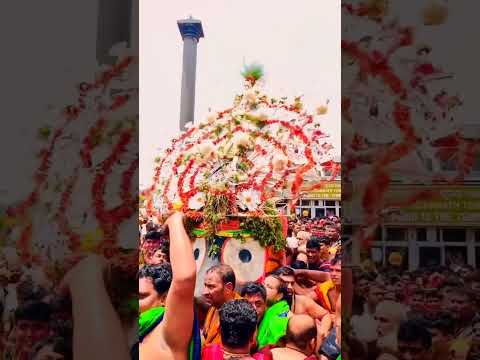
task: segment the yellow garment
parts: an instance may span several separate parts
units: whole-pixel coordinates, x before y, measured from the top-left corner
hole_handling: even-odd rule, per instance
[[[334,255],[336,254],[338,249],[338,245],[334,246],[333,246],[329,248],[329,251],[330,255]]]
[[[333,313],[335,309],[334,308],[330,302],[330,300],[328,296],[328,292],[333,288],[335,287],[335,286],[331,280],[329,280],[318,285],[318,286],[315,291],[317,294],[318,301],[319,301],[321,306],[328,310],[329,312]]]

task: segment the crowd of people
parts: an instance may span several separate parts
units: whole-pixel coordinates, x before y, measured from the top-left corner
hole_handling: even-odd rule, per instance
[[[370,263],[354,271],[353,297],[350,320],[347,325],[351,328],[344,333],[349,335],[345,342],[351,359],[410,360],[467,360],[480,359],[480,278],[480,272],[469,266],[452,263],[446,266],[423,268],[410,272],[394,266],[376,267]]]
[[[111,289],[114,284],[120,284],[113,274],[119,275],[114,265],[102,256],[94,254],[85,254],[71,264],[67,271],[61,274],[55,273],[54,268],[44,267],[36,261],[23,261],[16,254],[14,249],[3,249],[0,259],[1,275],[0,312],[2,319],[0,330],[0,358],[6,360],[33,360],[104,359],[108,358],[129,359],[129,343],[133,344],[137,337],[137,321],[138,307],[132,301],[137,299],[136,287],[129,286],[131,306],[122,310],[118,305],[118,298]],[[123,281],[123,288],[128,287],[128,282]]]
[[[289,222],[285,263],[272,272],[264,274],[258,281],[239,284],[234,270],[229,265],[219,262],[208,269],[205,274],[202,293],[195,296],[196,275],[197,270],[192,247],[193,240],[188,236],[183,224],[185,216],[177,211],[161,226],[146,222],[142,232],[141,247],[144,261],[139,270],[139,343],[132,348],[132,355],[140,353],[142,359],[202,359],[209,360],[242,359],[271,360],[294,359],[337,359],[341,357],[341,265],[340,218],[330,216],[322,219],[296,219]]]
[[[342,254],[340,238],[340,219],[333,217],[318,219],[294,219],[289,222],[285,263],[255,282],[239,283],[234,269],[220,262],[207,270],[203,279],[201,294],[194,294],[198,275],[193,250],[193,240],[184,229],[184,214],[176,212],[162,225],[147,223],[141,237],[144,262],[138,268],[138,293],[132,299],[138,304],[120,314],[110,291],[107,262],[100,256],[92,255],[85,258],[68,271],[60,282],[52,282],[52,275],[34,262],[23,263],[7,248],[0,254],[2,288],[0,313],[2,317],[0,351],[2,359],[38,360],[83,358],[216,360],[221,359],[275,360],[290,359],[336,359],[340,357],[343,325],[343,350],[349,359],[396,360],[472,360],[480,357],[480,272],[467,265],[455,263],[409,271],[397,266],[374,266],[371,262],[354,269],[352,295],[348,296],[344,286],[343,323],[341,311],[342,279]],[[344,284],[350,281],[345,266],[343,272]]]

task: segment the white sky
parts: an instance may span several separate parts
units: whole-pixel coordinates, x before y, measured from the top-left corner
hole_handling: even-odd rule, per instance
[[[291,1],[253,0],[235,1],[203,0],[187,0],[171,3],[167,6],[157,0],[141,0],[140,8],[140,185],[150,185],[154,166],[153,160],[159,152],[158,148],[167,146],[170,139],[178,134],[179,126],[182,50],[183,44],[176,21],[190,15],[202,21],[205,35],[198,44],[195,120],[203,119],[210,106],[214,112],[231,106],[234,96],[241,91],[243,83],[240,74],[243,63],[259,62],[265,66],[267,92],[273,96],[294,96],[303,93],[306,108],[313,112],[317,106],[330,99],[329,112],[325,117],[324,131],[331,134],[331,143],[340,151],[340,100],[341,96],[340,37],[340,1],[303,0],[300,4]]]

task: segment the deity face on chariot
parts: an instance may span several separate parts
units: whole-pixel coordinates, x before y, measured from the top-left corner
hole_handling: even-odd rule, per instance
[[[208,242],[205,237],[200,236],[196,238],[193,246],[194,256],[197,266],[197,278],[196,282],[195,295],[198,296],[202,294],[204,284],[205,274],[210,267],[219,264],[225,264],[231,266],[235,273],[236,279],[237,290],[242,287],[245,283],[253,281],[258,282],[263,280],[265,275],[284,265],[285,263],[285,250],[275,251],[273,246],[264,248],[253,237],[246,237],[240,238],[231,231],[219,231],[214,244]],[[216,244],[221,244],[214,256],[208,256],[212,254],[212,246],[219,246]]]

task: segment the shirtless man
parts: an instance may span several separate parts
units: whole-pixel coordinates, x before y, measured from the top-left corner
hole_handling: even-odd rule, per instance
[[[302,314],[306,314],[310,316],[315,319],[321,319],[330,312],[325,309],[309,297],[303,295],[295,294],[294,290],[295,276],[294,278],[295,271],[288,267],[283,267],[276,270],[273,274],[281,278],[287,285],[287,290],[288,294],[291,298],[291,306],[290,308],[292,313],[298,315]],[[329,279],[329,274],[317,271],[316,272],[324,275],[325,279]]]
[[[316,359],[315,354],[314,356],[317,346],[317,327],[314,319],[307,315],[293,315],[288,322],[286,337],[287,342],[285,347],[272,349],[271,352],[274,360],[303,360],[311,358]]]
[[[185,230],[183,223],[183,213],[176,212],[168,218],[165,224],[168,228],[170,237],[170,257],[172,272],[172,281],[165,300],[165,310],[162,321],[143,340],[139,346],[139,359],[154,359],[175,360],[188,358],[188,349],[192,333],[194,314],[193,300],[196,277],[196,266],[193,254],[192,243]],[[150,301],[151,293],[155,292],[154,285],[145,280],[139,289],[139,305],[142,310],[145,301]]]

